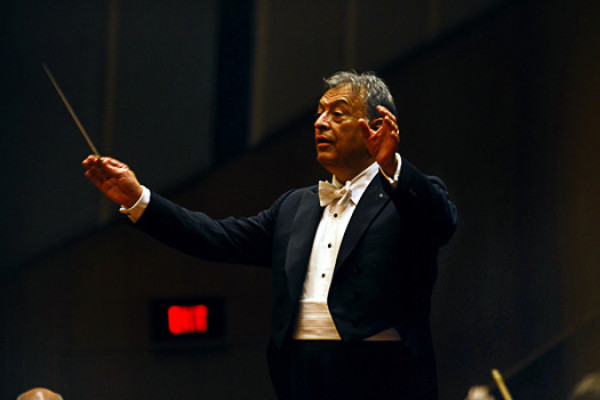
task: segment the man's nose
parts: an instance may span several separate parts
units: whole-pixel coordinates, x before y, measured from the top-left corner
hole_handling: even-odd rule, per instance
[[[328,129],[329,127],[329,121],[327,117],[327,114],[328,113],[324,112],[319,114],[314,124],[315,128],[321,130]]]

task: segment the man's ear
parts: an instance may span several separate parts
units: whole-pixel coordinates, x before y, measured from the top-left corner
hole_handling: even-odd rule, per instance
[[[374,119],[369,122],[369,127],[374,130],[377,130],[382,126],[383,122],[383,118],[376,118],[378,119]]]

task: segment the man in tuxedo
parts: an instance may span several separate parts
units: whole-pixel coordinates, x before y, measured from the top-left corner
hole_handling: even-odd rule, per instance
[[[280,399],[437,399],[437,388],[433,348],[429,323],[430,299],[437,273],[437,250],[451,238],[456,226],[456,211],[441,180],[422,173],[398,153],[399,135],[393,98],[384,82],[372,73],[339,72],[325,79],[326,89],[318,104],[314,129],[317,160],[332,176],[332,181],[285,193],[269,208],[252,217],[215,220],[204,214],[183,208],[142,186],[128,166],[112,158],[90,156],[83,162],[87,176],[101,191],[118,204],[138,228],[166,244],[203,259],[240,264],[266,265],[272,269],[273,293],[273,313],[268,358],[275,389]]]

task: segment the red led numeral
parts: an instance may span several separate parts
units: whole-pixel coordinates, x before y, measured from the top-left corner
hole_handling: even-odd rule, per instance
[[[194,305],[192,306],[172,306],[168,308],[168,316],[169,330],[172,334],[176,335],[188,333],[202,333],[207,331],[207,322],[208,308],[204,305]]]

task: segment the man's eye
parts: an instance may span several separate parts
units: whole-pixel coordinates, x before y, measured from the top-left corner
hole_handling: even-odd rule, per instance
[[[331,118],[335,120],[339,120],[343,118],[345,114],[341,111],[317,111],[315,114],[315,119],[319,119],[324,113],[328,113],[330,117]]]

